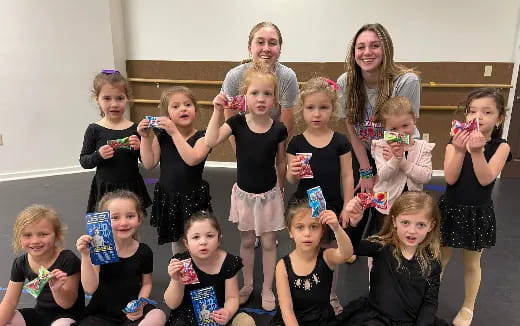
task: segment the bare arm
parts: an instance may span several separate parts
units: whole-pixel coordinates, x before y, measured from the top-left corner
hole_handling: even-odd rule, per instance
[[[225,112],[224,108],[226,101],[225,96],[222,92],[214,98],[213,102],[214,106],[214,110],[207,127],[206,131],[205,142],[206,146],[210,148],[214,147],[230,136],[232,131],[229,125],[225,123],[220,127],[220,121],[222,116]]]
[[[286,161],[285,149],[286,147],[286,141],[284,140],[278,144],[278,149],[276,157],[276,163],[275,161],[276,166],[277,178],[277,183],[280,189],[284,189],[284,185],[287,168]]]
[[[151,169],[157,166],[160,158],[160,146],[157,139],[149,126],[149,120],[144,119],[138,124],[137,131],[141,137],[141,141],[140,150],[141,161],[143,165],[146,169]]]
[[[301,167],[302,165],[300,160],[298,160],[296,156],[292,154],[288,153],[286,155],[288,167],[286,175],[287,181],[292,184],[299,182],[300,178]]]
[[[448,144],[445,151],[444,168],[445,179],[447,183],[451,185],[455,183],[459,178],[462,167],[462,165],[466,151],[466,147],[469,137],[469,133],[465,130],[454,135],[452,139],[452,144]]]
[[[16,308],[18,304],[24,283],[22,282],[17,282],[9,281],[6,292],[0,304],[0,325],[6,325],[13,317]]]
[[[49,283],[52,294],[55,301],[60,307],[64,309],[68,309],[72,307],[76,301],[78,294],[78,290],[80,279],[80,274],[79,272],[69,276],[66,275],[66,273],[60,270],[53,270],[52,273],[54,276]]]
[[[238,276],[236,275],[233,277],[225,280],[225,299],[224,308],[229,311],[231,316],[234,316],[238,310],[239,306],[239,297]]]
[[[164,298],[165,302],[170,309],[176,309],[182,302],[184,296],[184,292],[185,286],[181,281],[181,277],[180,272],[183,268],[183,264],[177,259],[171,259],[168,268],[168,273],[170,277],[170,282],[164,294]]]
[[[476,177],[481,185],[485,186],[493,182],[504,167],[505,163],[510,152],[510,148],[508,144],[502,143],[489,161],[487,163],[483,151],[471,152],[471,156]]]
[[[91,260],[90,253],[88,245],[92,241],[92,237],[87,235],[82,235],[77,241],[76,245],[81,257],[81,281],[84,291],[88,293],[88,294],[92,294],[96,291],[99,284],[99,271],[100,267],[93,265]]]
[[[355,156],[359,163],[361,169],[366,169],[371,168],[367,153],[366,148],[359,138],[356,133],[353,125],[347,121],[346,124],[347,129],[347,133],[353,149]],[[360,188],[361,192],[372,192],[374,184],[374,177],[366,179],[367,178],[359,178],[359,182],[358,185],[355,185],[355,190]]]
[[[343,198],[343,208],[340,214],[340,219],[344,228],[348,225],[348,217],[345,209],[347,204],[352,198],[354,194],[354,183],[352,169],[352,156],[351,151],[340,156],[341,181]]]
[[[237,112],[233,110],[224,110],[224,116],[226,121],[233,116],[237,114]],[[232,135],[230,135],[228,139],[229,139],[230,144],[234,152],[236,153],[236,144],[235,137]]]
[[[181,134],[177,132],[173,135],[171,137],[181,157],[186,164],[190,166],[194,166],[198,164],[204,160],[207,156],[211,147],[206,146],[204,137],[199,138],[195,143],[194,147],[191,147]]]
[[[139,294],[138,298],[142,297],[147,298],[151,295],[152,287],[152,273],[148,273],[150,274],[142,274],[142,285]]]
[[[287,272],[283,260],[279,260],[276,266],[276,278],[276,288],[281,312],[283,321],[286,326],[298,326],[298,322],[294,313],[292,299],[291,295]]]
[[[288,135],[288,140],[291,139],[293,130],[294,130],[294,116],[293,112],[294,112],[292,107],[288,108],[281,108],[281,110],[280,121],[284,124],[287,129]]]
[[[338,247],[326,249],[323,256],[326,263],[331,267],[345,262],[349,258],[353,255],[354,251],[350,239],[343,228],[338,224],[336,215],[331,210],[324,210],[320,215],[320,220],[322,223],[326,222],[333,231],[337,242]]]

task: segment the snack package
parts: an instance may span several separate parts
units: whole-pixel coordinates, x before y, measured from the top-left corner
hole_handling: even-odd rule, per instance
[[[384,140],[388,142],[396,142],[406,144],[410,144],[410,136],[406,134],[401,134],[397,132],[384,130]]]
[[[116,249],[111,227],[110,216],[110,212],[91,213],[86,214],[86,233],[92,237],[92,241],[90,245],[90,255],[93,265],[99,265],[111,263],[119,261],[119,258]]]
[[[188,258],[181,261],[182,265],[183,263],[183,268],[181,272],[181,282],[184,284],[195,284],[200,283],[197,275],[193,267],[193,266],[191,258]]]
[[[157,118],[159,117],[149,116],[148,115],[144,117],[150,121],[149,127],[158,128],[157,122]]]
[[[226,105],[230,107],[229,108],[233,110],[237,110],[241,112],[246,112],[247,109],[246,104],[245,95],[232,96],[228,96],[226,95],[227,100]]]
[[[129,141],[129,137],[125,137],[125,138],[111,140],[107,140],[107,144],[115,150],[118,149],[132,149],[130,144]]]
[[[147,304],[152,304],[156,305],[158,303],[155,301],[142,297],[138,299],[130,301],[127,305],[122,311],[125,313],[133,313],[137,311],[141,308],[145,306]]]
[[[300,173],[300,178],[304,179],[307,178],[313,178],[313,173],[310,164],[310,160],[312,156],[312,153],[296,153],[296,157],[301,161],[302,165]]]
[[[452,121],[452,123],[450,135],[454,135],[461,131],[465,130],[470,131],[476,130],[479,131],[479,125],[477,120],[476,118],[468,122],[462,122],[455,120]]]
[[[388,206],[387,200],[388,196],[387,192],[375,192],[374,194],[366,193],[358,193],[357,196],[361,201],[361,206],[362,204],[363,209],[365,209],[369,207],[374,207],[387,210]]]
[[[30,294],[35,298],[37,298],[49,280],[53,277],[48,270],[42,266],[39,268],[38,277],[24,285],[23,288]]]
[[[324,210],[326,210],[326,203],[322,190],[320,186],[318,186],[307,190],[308,197],[309,201],[309,204],[312,210],[312,217],[315,218],[319,217],[319,214]]]
[[[199,326],[218,326],[218,324],[211,318],[210,313],[215,310],[219,309],[219,308],[213,285],[208,287],[202,288],[195,290],[191,291],[190,294],[194,310],[194,313],[197,320]]]

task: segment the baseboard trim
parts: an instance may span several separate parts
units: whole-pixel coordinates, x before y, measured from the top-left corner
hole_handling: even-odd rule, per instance
[[[94,169],[85,169],[78,165],[79,166],[72,166],[60,168],[46,169],[26,171],[7,173],[0,173],[0,182],[17,180],[37,178],[44,177],[69,174],[82,173],[94,171]],[[236,169],[236,162],[228,162],[210,161],[206,161],[206,167],[219,168],[227,168]],[[432,176],[444,176],[443,170],[433,170]]]

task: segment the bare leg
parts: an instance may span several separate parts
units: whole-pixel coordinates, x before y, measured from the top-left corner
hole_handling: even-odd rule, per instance
[[[50,325],[53,326],[69,326],[75,322],[75,320],[70,318],[60,318],[56,320]]]
[[[480,261],[482,252],[466,250],[464,248],[463,253],[464,272],[465,294],[463,306],[452,323],[457,326],[461,325],[465,326],[470,325],[472,320],[474,307],[480,284],[481,280],[481,272]]]
[[[255,255],[254,250],[254,245],[256,236],[254,231],[241,231],[240,234],[241,239],[240,250],[240,255],[242,259],[243,265],[242,272],[243,274],[244,284],[239,293],[240,297],[239,300],[240,304],[244,304],[248,299],[253,290],[253,279],[254,259]]]
[[[141,326],[147,326],[164,325],[166,322],[166,316],[164,312],[160,309],[154,309],[150,311],[149,311],[141,321],[138,325]]]
[[[277,254],[276,245],[276,232],[266,232],[261,235],[262,254],[263,272],[264,277],[262,289],[262,309],[269,311],[274,310],[275,306],[275,298],[272,290],[272,286],[274,278]]]
[[[445,269],[447,266],[451,258],[452,254],[452,248],[450,247],[441,247],[441,262],[442,270],[440,278],[441,276],[441,282],[443,277],[443,276]]]

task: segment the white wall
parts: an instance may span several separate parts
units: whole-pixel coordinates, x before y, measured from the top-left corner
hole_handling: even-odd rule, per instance
[[[440,0],[436,1],[394,0],[353,1],[339,0],[318,1],[314,0],[221,0],[217,1],[199,0],[184,1],[160,0],[129,0],[123,2],[127,43],[127,58],[149,60],[212,60],[233,61],[247,57],[247,39],[249,30],[258,22],[266,20],[275,22],[280,28],[284,39],[281,61],[344,61],[346,48],[356,30],[365,23],[379,22],[386,26],[392,36],[396,50],[395,57],[399,61],[512,61],[520,4],[519,0]]]
[[[112,39],[111,12],[107,0],[72,1],[66,0],[47,0],[43,1],[27,0],[0,1],[0,82],[0,132],[3,136],[4,145],[0,147],[0,180],[15,177],[51,172],[66,172],[77,168],[84,131],[89,123],[99,118],[97,109],[90,97],[89,92],[94,75],[102,69],[114,67],[116,55]],[[122,19],[120,28],[122,32]]]

